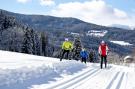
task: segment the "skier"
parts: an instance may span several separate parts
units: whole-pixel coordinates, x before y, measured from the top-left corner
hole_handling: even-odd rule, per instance
[[[82,51],[80,53],[81,59],[82,57],[82,62],[85,62],[86,65],[86,61],[88,57],[88,52],[84,49],[86,48],[82,48]]]
[[[65,38],[65,40],[62,45],[62,54],[60,58],[60,60],[61,62],[64,56],[66,52],[67,53],[66,57],[68,60],[69,56],[69,52],[73,49],[73,45],[72,42],[69,41],[68,38]]]
[[[107,65],[107,59],[108,49],[109,51],[107,44],[106,45],[105,41],[102,41],[100,45],[99,46],[98,50],[99,54],[101,57],[101,62],[100,66],[102,70],[103,60],[105,64],[105,69]]]

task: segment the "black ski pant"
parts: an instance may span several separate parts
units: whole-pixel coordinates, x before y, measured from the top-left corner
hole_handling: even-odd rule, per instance
[[[105,69],[107,65],[107,56],[105,56],[101,55],[101,65],[100,63],[101,70],[103,66],[103,61],[105,64]]]
[[[61,62],[63,58],[66,53],[66,59],[68,59],[70,50],[63,50],[60,60]]]
[[[84,57],[82,57],[82,63],[83,61],[86,65],[86,58]]]

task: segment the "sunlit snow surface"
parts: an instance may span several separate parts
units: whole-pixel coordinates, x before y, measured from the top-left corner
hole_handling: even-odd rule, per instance
[[[130,46],[133,45],[129,43],[124,41],[110,41],[110,42],[124,46]]]
[[[58,58],[53,58],[37,56],[30,55],[12,52],[4,51],[0,51],[0,89],[135,89],[135,83],[134,85],[135,75],[135,65],[133,64],[129,67],[122,66],[118,66],[110,64],[108,65],[107,69],[100,69],[99,66],[101,66],[97,63],[89,63],[85,64],[80,62],[81,61],[67,60],[63,60],[61,63]]]

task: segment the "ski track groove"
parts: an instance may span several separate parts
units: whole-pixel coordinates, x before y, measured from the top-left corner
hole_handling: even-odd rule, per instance
[[[121,84],[125,73],[123,72],[117,85],[116,89],[120,89]]]
[[[72,83],[68,82],[70,83],[66,85],[59,89],[69,89],[67,88],[72,89],[69,87],[71,87],[75,84],[79,82],[77,81],[81,81],[87,78],[88,77],[93,75],[99,71],[99,69],[97,69],[93,71],[88,73],[89,74],[86,74],[81,78],[78,80],[78,77],[73,83],[71,82]]]
[[[93,77],[91,76],[94,76],[98,74],[98,72],[101,72],[100,69],[92,69],[94,68],[90,69],[86,71],[85,72],[78,75],[68,80],[57,84],[46,89],[74,89],[78,86],[75,85],[79,85],[83,83],[85,79],[85,82],[88,77],[89,79]],[[120,89],[122,85],[123,81],[122,81],[124,77],[126,74],[127,73],[123,72],[117,71],[113,76],[109,82],[106,88],[104,89],[110,89],[114,87],[112,86],[117,86],[114,88],[119,89]],[[117,79],[118,83],[116,85],[115,82]]]
[[[115,80],[116,78],[117,80],[117,78],[120,73],[121,72],[117,72],[110,82],[109,83],[105,89],[111,89],[112,86]]]
[[[84,74],[86,74],[96,69],[89,69],[89,70],[83,73],[79,74],[79,75],[72,78],[68,80],[58,84],[48,88],[46,89],[53,89],[58,87],[67,83],[80,77]]]
[[[116,89],[120,89],[122,83],[123,77],[124,79],[125,72],[122,72],[122,74],[120,75],[121,72],[120,72],[121,71],[117,72],[113,78],[107,86],[107,88],[105,89],[111,89],[114,84],[114,82],[118,77],[120,74],[119,80],[116,86]]]
[[[85,82],[92,78],[93,77],[97,75],[97,73],[100,74],[99,72],[101,72],[101,70],[95,73],[90,76],[89,76],[81,81],[80,81],[72,88],[74,89],[78,88],[77,87],[82,85],[86,83]],[[83,80],[84,80],[84,81],[83,82]]]
[[[88,79],[84,81],[80,84],[78,84],[78,86],[76,86],[72,89],[76,89],[77,87],[77,89],[81,86],[87,82],[88,82],[88,80],[93,78],[95,76],[98,76],[97,74],[95,75],[94,74],[92,78],[92,76],[88,77]],[[108,70],[110,71],[115,69],[116,68],[112,68],[110,69]],[[100,75],[101,72],[104,72],[101,70],[99,74]],[[89,85],[86,86],[89,87]],[[86,89],[87,89],[87,88],[86,87]]]
[[[124,78],[125,76],[125,79],[126,81],[124,86],[125,88],[126,89],[127,85],[128,77],[128,72],[126,72]]]

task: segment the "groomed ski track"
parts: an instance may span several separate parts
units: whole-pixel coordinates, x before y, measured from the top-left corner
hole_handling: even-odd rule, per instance
[[[113,66],[108,66],[108,68],[104,69],[100,69],[98,64],[98,66],[93,65],[95,66],[93,67],[90,66],[86,69],[81,71],[81,73],[76,74],[70,78],[66,78],[59,81],[53,84],[49,87],[44,88],[47,89],[94,89],[92,88],[97,89],[127,89],[126,87],[127,79],[127,75],[128,73],[121,68],[117,68]]]

